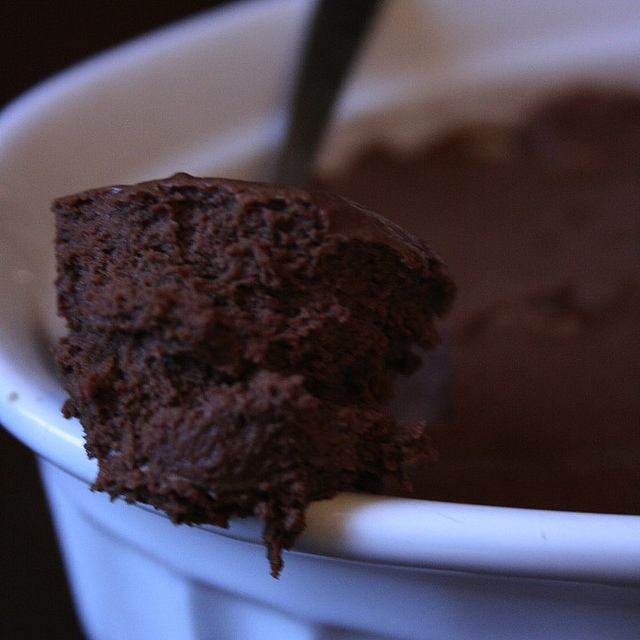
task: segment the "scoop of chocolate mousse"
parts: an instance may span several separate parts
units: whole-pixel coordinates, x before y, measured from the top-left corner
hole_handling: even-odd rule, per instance
[[[399,425],[389,409],[395,377],[418,367],[415,348],[430,350],[440,342],[433,322],[450,308],[455,288],[442,261],[422,242],[385,219],[338,196],[281,186],[178,174],[165,180],[100,188],[58,199],[55,203],[59,310],[69,329],[55,350],[56,360],[69,397],[62,412],[79,419],[86,433],[86,450],[100,465],[94,489],[162,508],[175,523],[208,523],[226,527],[231,517],[257,515],[264,523],[264,538],[274,576],[282,569],[281,553],[304,528],[307,505],[345,490],[378,491],[386,474],[401,476],[409,464],[432,455],[424,421]]]

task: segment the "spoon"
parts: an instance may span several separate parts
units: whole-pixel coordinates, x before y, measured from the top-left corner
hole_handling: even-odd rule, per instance
[[[307,187],[315,158],[344,81],[380,4],[380,0],[318,0],[307,36],[289,116],[287,133],[278,161],[273,182]]]
[[[304,187],[308,185],[314,161],[344,81],[348,73],[380,5],[381,0],[318,0],[310,26],[289,117],[287,133],[277,164],[274,182]],[[411,376],[399,376],[394,389],[395,398],[389,407],[400,422],[412,422],[424,418],[434,427],[449,421],[453,403],[454,367],[449,344],[444,344],[433,351],[420,353],[422,364]]]

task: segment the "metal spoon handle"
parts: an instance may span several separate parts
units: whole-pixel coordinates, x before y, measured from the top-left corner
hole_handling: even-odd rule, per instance
[[[285,141],[276,168],[274,182],[303,186],[308,183],[309,175],[337,96],[362,40],[381,0],[318,0],[307,39],[293,100]]]

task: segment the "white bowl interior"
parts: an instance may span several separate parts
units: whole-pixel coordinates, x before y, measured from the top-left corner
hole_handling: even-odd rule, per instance
[[[99,56],[41,85],[9,107],[0,118],[0,255],[2,316],[0,320],[0,421],[37,453],[89,483],[96,468],[85,456],[80,426],[59,414],[65,396],[51,365],[47,346],[62,330],[54,302],[53,221],[49,209],[52,198],[88,187],[162,177],[177,171],[260,179],[269,177],[269,161],[281,137],[295,59],[312,2],[292,0],[245,2],[189,20]],[[326,172],[337,170],[362,144],[381,139],[404,148],[462,120],[510,120],[535,100],[566,87],[587,81],[626,86],[640,84],[640,14],[634,1],[577,0],[505,3],[495,0],[479,4],[441,0],[400,0],[386,4],[341,100],[318,165]],[[640,566],[640,517],[557,513],[346,495],[313,506],[300,548],[332,555],[399,564],[611,579],[637,580]],[[260,535],[255,522],[240,522],[224,534],[255,541]]]

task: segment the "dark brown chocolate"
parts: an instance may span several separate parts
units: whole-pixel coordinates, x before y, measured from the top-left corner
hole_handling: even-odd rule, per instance
[[[640,514],[640,210],[640,97],[626,92],[587,90],[559,97],[538,106],[515,126],[477,125],[451,131],[409,153],[398,154],[388,149],[370,149],[344,172],[321,186],[343,193],[393,219],[414,234],[428,238],[446,257],[459,285],[456,305],[447,319],[457,369],[452,422],[433,434],[440,461],[415,477],[413,497],[520,507]]]
[[[423,422],[399,426],[388,408],[396,373],[413,371],[418,363],[412,348],[432,349],[439,341],[433,322],[450,308],[454,287],[442,262],[424,243],[379,216],[337,196],[286,187],[178,174],[165,180],[91,190],[56,200],[59,309],[70,327],[55,353],[69,398],[63,413],[79,418],[86,432],[86,451],[100,463],[94,489],[160,507],[176,522],[226,524],[234,516],[258,515],[265,523],[264,537],[274,576],[281,570],[281,553],[303,529],[307,504],[345,490],[380,490],[385,474],[402,476],[408,464],[432,454]]]

